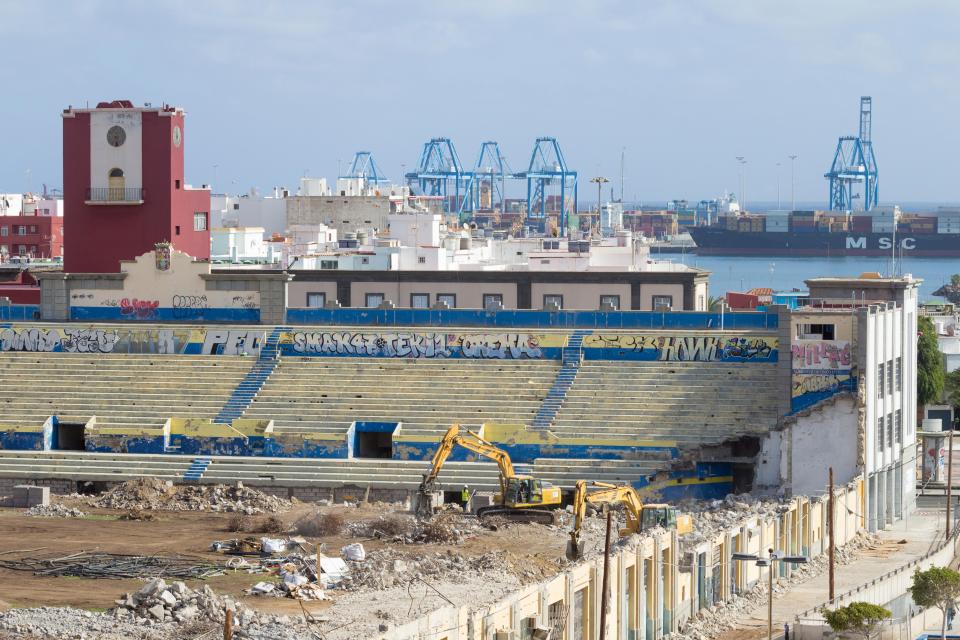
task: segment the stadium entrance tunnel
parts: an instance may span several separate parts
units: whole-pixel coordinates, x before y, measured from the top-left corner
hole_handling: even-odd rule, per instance
[[[399,423],[375,422],[355,422],[351,427],[352,435],[349,439],[350,443],[350,457],[381,459],[391,459],[393,455],[393,438],[399,427]]]
[[[700,451],[700,461],[706,463],[728,463],[732,478],[731,491],[735,494],[751,492],[754,488],[756,478],[758,458],[761,452],[761,440],[759,436],[750,435],[727,441],[722,444],[703,447]]]
[[[86,451],[85,434],[86,425],[82,423],[58,422],[54,428],[54,436],[51,449],[65,451]]]

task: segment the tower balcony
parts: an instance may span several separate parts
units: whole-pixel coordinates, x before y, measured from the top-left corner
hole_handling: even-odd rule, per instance
[[[91,205],[136,205],[143,204],[147,189],[141,188],[101,187],[92,187],[87,189],[86,196],[86,204]]]

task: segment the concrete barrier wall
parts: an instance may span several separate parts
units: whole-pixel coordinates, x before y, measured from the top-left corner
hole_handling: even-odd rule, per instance
[[[749,562],[734,568],[731,553],[764,553],[769,546],[797,554],[808,548],[811,556],[823,554],[822,525],[826,521],[827,501],[823,498],[797,497],[773,518],[747,517],[734,526],[700,542],[679,544],[675,535],[667,531],[635,538],[610,554],[610,594],[606,634],[607,640],[656,640],[674,632],[693,615],[752,587],[758,580],[766,580],[766,571]],[[548,580],[523,588],[496,603],[480,607],[470,605],[440,609],[407,624],[392,629],[383,636],[384,640],[418,640],[422,638],[444,638],[448,640],[493,640],[498,632],[514,634],[514,638],[525,638],[531,625],[552,630],[551,640],[599,637],[600,594],[602,582],[602,557],[575,565]],[[861,479],[836,491],[836,538],[839,545],[849,542],[865,525],[862,517],[851,520],[839,517],[862,496]],[[717,576],[721,582],[699,584],[696,576]],[[789,565],[783,565],[783,575],[789,575]]]

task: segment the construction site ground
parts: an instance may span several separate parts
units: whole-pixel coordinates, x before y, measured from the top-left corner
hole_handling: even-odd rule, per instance
[[[878,547],[862,551],[855,560],[839,568],[835,573],[835,593],[838,595],[902,566],[935,550],[943,542],[944,526],[944,511],[940,509],[920,509],[905,520],[894,525],[878,534],[881,541]],[[785,622],[793,623],[796,616],[824,603],[828,597],[829,578],[826,572],[802,583],[791,585],[788,592],[775,597],[773,605],[773,627],[776,638],[782,636]],[[758,640],[767,636],[767,608],[765,604],[740,617],[740,625],[718,636],[718,640]]]
[[[124,511],[92,508],[73,497],[55,501],[80,508],[87,514],[82,518],[27,517],[24,509],[0,508],[0,560],[28,556],[64,556],[84,550],[137,555],[188,555],[221,562],[230,557],[210,550],[212,541],[248,536],[283,537],[278,534],[233,533],[227,530],[232,514],[218,513],[156,511],[154,521],[132,521],[119,519]],[[507,561],[501,569],[509,575],[509,590],[557,573],[563,560],[568,530],[562,526],[510,525],[491,531],[474,526],[458,544],[404,544],[344,533],[320,538],[307,538],[311,544],[325,543],[327,554],[338,557],[343,546],[360,541],[368,553],[389,548],[391,557],[414,564],[427,555],[454,553],[466,559],[494,552],[505,552]],[[124,592],[134,592],[143,586],[144,580],[36,576],[31,573],[0,568],[0,609],[65,606],[97,611],[109,609]],[[192,588],[206,583],[217,592],[232,595],[255,611],[300,616],[304,613],[299,600],[244,594],[252,584],[276,577],[239,570],[202,581],[186,581]],[[323,506],[323,512],[339,512],[347,523],[374,520],[392,511],[403,512],[399,505]],[[335,589],[328,592],[332,600],[302,602],[303,607],[312,614],[321,615],[349,592]],[[291,510],[277,515],[291,527],[301,516],[317,512],[317,505],[298,503]],[[266,517],[250,516],[252,522]],[[444,594],[457,601],[457,594]]]

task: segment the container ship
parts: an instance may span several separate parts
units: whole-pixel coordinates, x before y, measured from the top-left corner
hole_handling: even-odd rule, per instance
[[[809,256],[824,257],[857,256],[888,256],[895,251],[898,255],[922,257],[960,257],[960,208],[940,208],[934,215],[903,214],[897,206],[883,206],[864,212],[841,213],[830,211],[772,211],[763,215],[742,213],[719,216],[712,225],[687,227],[699,255],[768,256]]]

